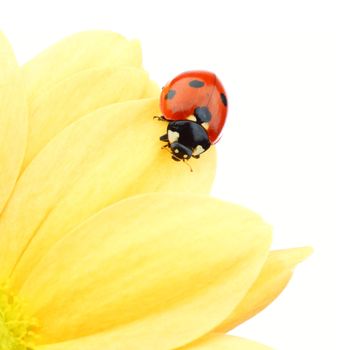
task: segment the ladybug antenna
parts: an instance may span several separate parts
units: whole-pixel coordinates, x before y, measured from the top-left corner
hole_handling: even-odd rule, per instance
[[[191,166],[188,161],[188,160],[183,159],[183,162],[189,167],[191,172],[193,172],[193,170]]]

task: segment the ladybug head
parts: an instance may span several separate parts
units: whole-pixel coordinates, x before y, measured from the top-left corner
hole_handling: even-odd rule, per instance
[[[191,158],[191,157],[198,158],[200,154],[206,151],[210,146],[210,142],[206,130],[199,124],[193,121],[187,120],[181,120],[177,121],[172,121],[168,123],[167,133],[161,137],[160,140],[168,143],[165,147],[169,147],[172,157],[176,162],[181,160],[185,161]]]
[[[178,142],[172,142],[174,143],[170,143],[170,147],[172,154],[172,159],[176,160],[174,161],[186,160],[190,159],[192,155],[192,150],[184,145]]]

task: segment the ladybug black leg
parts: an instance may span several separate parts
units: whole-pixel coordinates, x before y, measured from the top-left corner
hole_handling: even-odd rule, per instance
[[[200,158],[200,155],[192,155],[193,158],[198,159]]]
[[[154,121],[155,119],[159,121],[167,121],[164,116],[155,116],[153,117]]]
[[[168,142],[168,134],[165,134],[161,136],[160,139],[160,140],[164,142]]]

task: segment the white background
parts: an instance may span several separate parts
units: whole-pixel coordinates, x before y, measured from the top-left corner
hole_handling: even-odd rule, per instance
[[[346,292],[335,294],[335,274],[346,280],[348,273],[335,265],[337,221],[342,234],[348,234],[335,218],[335,186],[341,180],[349,181],[348,169],[344,169],[335,177],[335,128],[337,115],[346,120],[348,116],[339,103],[343,97],[349,100],[349,91],[342,85],[348,72],[348,40],[345,24],[349,17],[348,10],[339,2],[315,1],[182,1],[178,0],[148,1],[62,1],[2,1],[0,7],[0,27],[10,39],[21,63],[25,61],[50,44],[71,33],[88,29],[110,29],[142,42],[145,67],[153,78],[161,85],[178,73],[190,69],[208,69],[216,72],[226,87],[230,106],[229,117],[223,137],[218,145],[219,163],[214,192],[216,196],[250,207],[263,215],[274,226],[275,234],[273,247],[278,248],[311,245],[316,249],[314,255],[298,269],[289,287],[276,302],[261,314],[236,329],[233,333],[268,344],[280,350],[349,349],[336,330],[341,328],[341,322],[336,326],[335,304]],[[343,125],[337,138],[342,152],[337,158],[346,166],[349,159],[345,141],[349,134]],[[338,254],[339,262],[345,262],[348,247],[343,244]],[[338,211],[346,223],[347,208],[345,200]],[[344,186],[339,186],[342,193],[347,193]],[[343,328],[348,329],[348,320]]]

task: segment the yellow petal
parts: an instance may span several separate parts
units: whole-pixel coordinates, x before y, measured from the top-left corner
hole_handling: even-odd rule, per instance
[[[20,72],[11,48],[5,37],[0,32],[0,213],[5,205],[17,179],[23,158],[26,144],[27,128],[27,103]]]
[[[107,31],[88,31],[69,36],[46,50],[29,62],[23,68],[23,73],[28,91],[30,97],[37,96],[49,86],[67,78],[72,75],[85,69],[104,66],[115,65],[125,65],[139,67],[141,64],[141,51],[138,41],[127,41],[121,36],[115,33]]]
[[[18,262],[14,277],[19,283],[39,258],[42,251],[66,232],[78,225],[83,221],[106,206],[135,193],[162,191],[208,192],[215,174],[215,150],[207,151],[200,160],[194,160],[193,165],[195,170],[192,174],[185,165],[174,162],[166,151],[161,149],[159,138],[165,131],[167,124],[152,120],[158,112],[158,99],[132,101],[108,106],[80,119],[65,129],[40,152],[27,168],[19,180],[6,209],[0,219],[0,256],[3,260],[0,274],[7,276]],[[26,248],[30,241],[31,249],[25,254]],[[46,236],[48,240],[42,241],[41,236]]]
[[[187,346],[181,348],[178,350],[272,350],[271,348],[261,344],[252,341],[237,337],[227,335],[219,334],[212,334],[202,339]]]
[[[83,340],[88,348],[105,348],[104,340],[94,340],[96,332],[108,331],[106,342],[114,342],[114,347],[121,349],[172,349],[187,343],[207,332],[220,322],[243,297],[257,276],[266,258],[271,238],[270,227],[255,214],[246,209],[202,195],[168,194],[162,193],[141,195],[121,201],[99,213],[72,232],[67,234],[51,248],[38,264],[28,275],[19,293],[21,297],[30,302],[28,306],[40,323],[41,343],[51,343],[92,335],[92,340]]]
[[[139,68],[114,66],[112,67],[94,68],[80,72],[52,86],[30,100],[30,111],[28,145],[24,165],[25,168],[28,164],[39,151],[59,132],[65,127],[86,114],[106,105],[129,100],[142,98],[149,95],[149,82],[147,74]],[[158,94],[151,97],[158,97]]]
[[[184,347],[176,348],[179,350],[272,350],[271,348],[261,344],[241,338],[225,335],[214,334],[216,335],[211,335],[201,340]],[[97,334],[94,336],[86,338],[79,338],[71,341],[46,345],[42,345],[37,347],[38,350],[94,350],[98,349],[111,350],[116,350],[116,343],[114,339],[108,337],[108,334],[102,334]],[[120,349],[127,350],[135,350],[139,349],[146,350],[167,350],[170,348],[164,348],[161,342],[148,348],[139,343],[138,347],[128,347],[124,346]],[[156,330],[152,331],[160,338],[163,336]]]
[[[293,270],[297,264],[301,262],[311,254],[312,249],[308,247],[303,248],[298,248],[272,251],[269,256],[258,278],[242,301],[232,313],[216,330],[219,332],[227,332],[255,315],[269,305],[283,290],[292,276]]]
[[[160,91],[159,87],[157,83],[153,81],[149,81],[149,82],[147,86],[144,94],[146,95],[143,97],[148,97],[150,98],[160,96]]]

